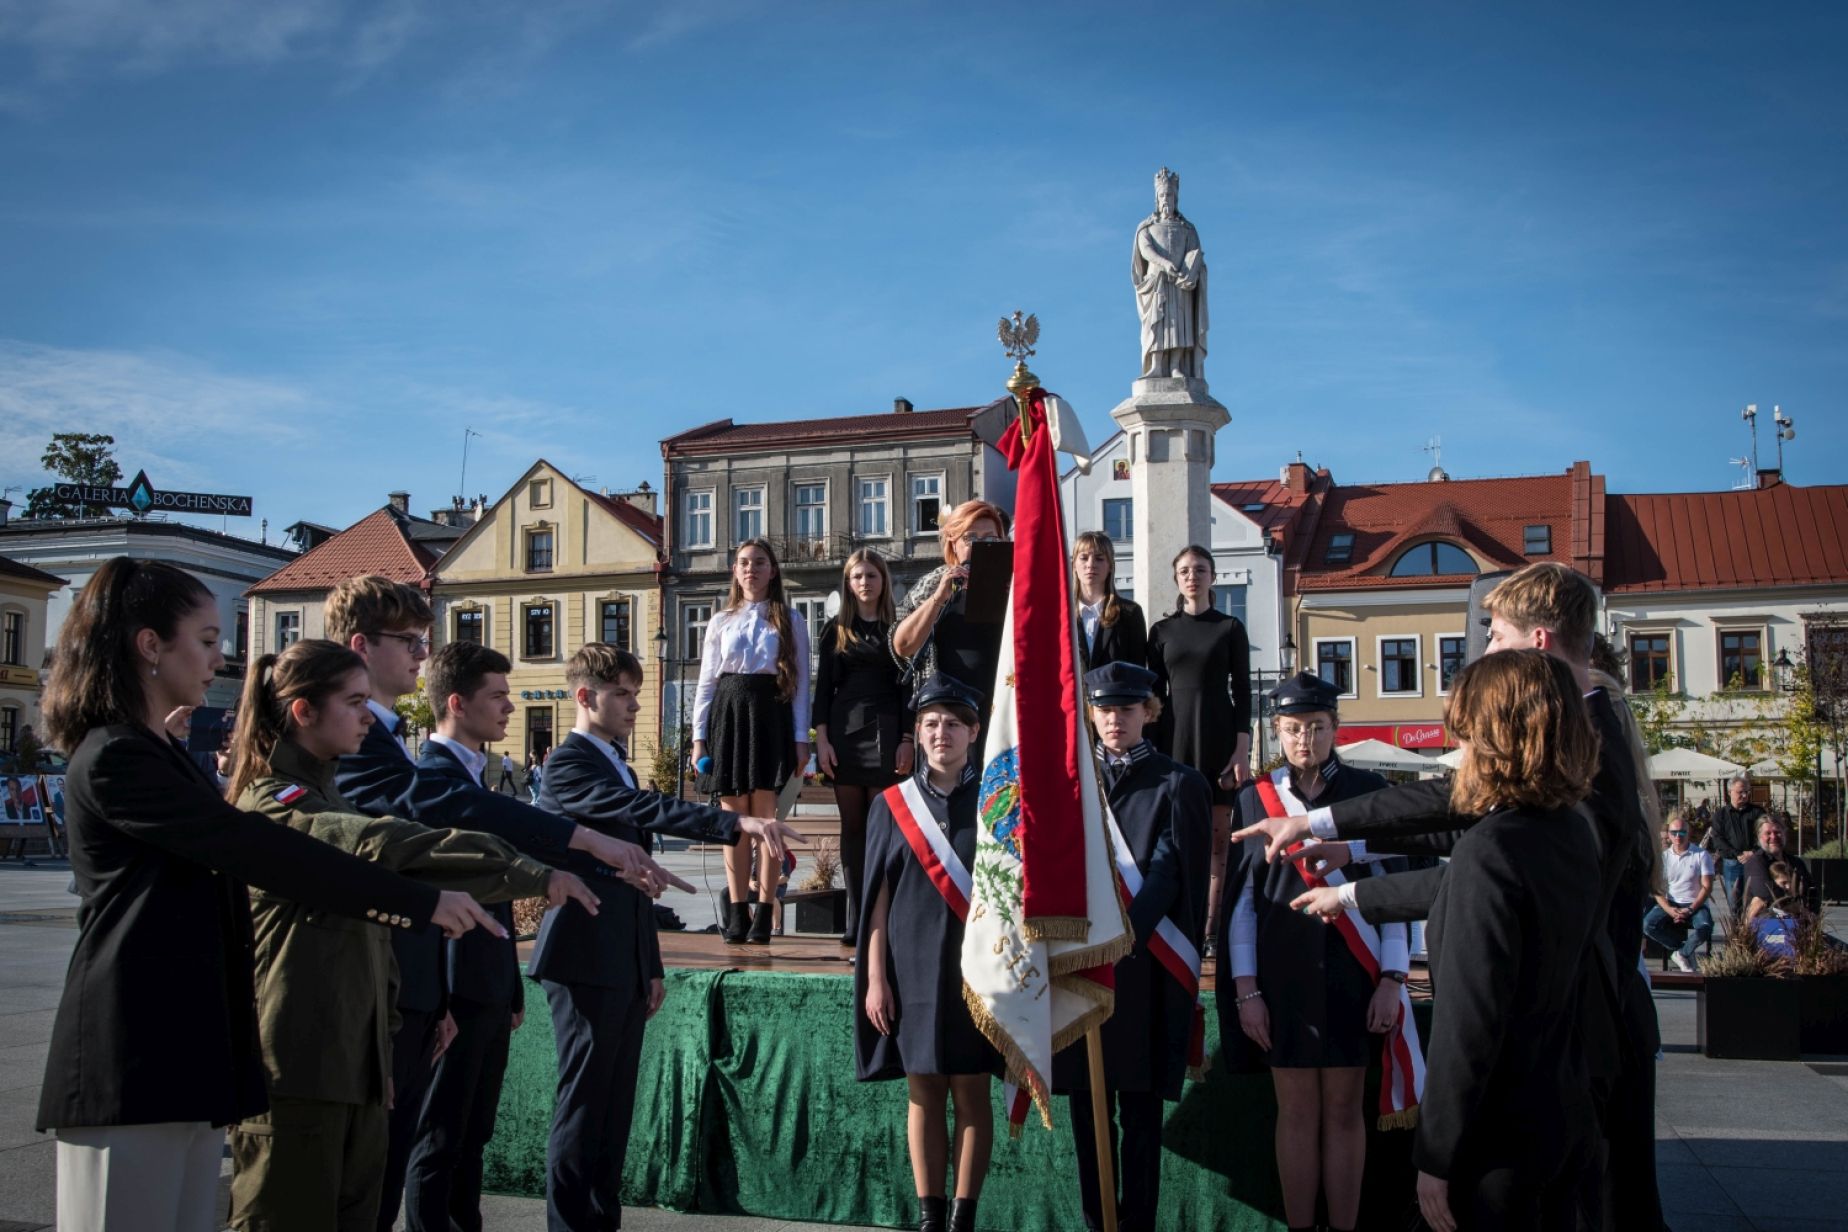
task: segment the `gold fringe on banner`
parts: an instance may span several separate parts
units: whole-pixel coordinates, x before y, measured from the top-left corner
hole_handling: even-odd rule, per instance
[[[1022,935],[1029,941],[1063,941],[1084,942],[1088,937],[1092,922],[1086,917],[1044,917],[1024,920],[1021,926]]]
[[[1384,1115],[1378,1119],[1377,1126],[1381,1131],[1416,1128],[1419,1121],[1419,1105],[1413,1105],[1405,1109]]]
[[[1114,940],[1105,944],[1065,952],[1052,957],[1050,963],[1052,976],[1057,977],[1083,971],[1099,966],[1113,965],[1132,952],[1135,944],[1134,934],[1126,929]],[[1088,980],[1081,983],[1088,985],[1092,984]]]

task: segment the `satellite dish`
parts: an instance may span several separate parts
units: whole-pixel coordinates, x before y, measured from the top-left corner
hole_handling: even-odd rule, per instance
[[[824,605],[824,611],[827,617],[831,619],[837,617],[842,605],[842,599],[840,590],[835,590],[828,595]]]

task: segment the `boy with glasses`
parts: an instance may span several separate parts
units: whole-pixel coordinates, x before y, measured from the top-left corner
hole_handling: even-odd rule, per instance
[[[1681,972],[1697,971],[1695,955],[1711,941],[1713,922],[1708,904],[1715,870],[1711,854],[1690,842],[1689,822],[1684,810],[1671,819],[1667,831],[1671,843],[1662,853],[1664,889],[1644,919],[1644,934],[1671,951],[1670,961]]]

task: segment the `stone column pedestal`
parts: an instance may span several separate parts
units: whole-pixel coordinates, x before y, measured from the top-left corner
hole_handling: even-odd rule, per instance
[[[1230,422],[1229,411],[1209,395],[1205,381],[1196,378],[1146,377],[1134,381],[1131,396],[1114,409],[1111,416],[1127,434],[1133,499],[1132,524],[1135,571],[1134,596],[1151,624],[1173,605],[1174,592],[1170,562],[1180,550],[1192,542],[1211,549],[1211,475],[1216,431]]]

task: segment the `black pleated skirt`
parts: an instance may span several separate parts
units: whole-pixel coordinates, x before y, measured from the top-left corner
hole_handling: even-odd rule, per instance
[[[753,791],[780,792],[791,776],[801,769],[794,764],[796,736],[792,703],[779,699],[775,674],[727,674],[718,679],[708,725],[714,787],[721,796],[741,796]]]

